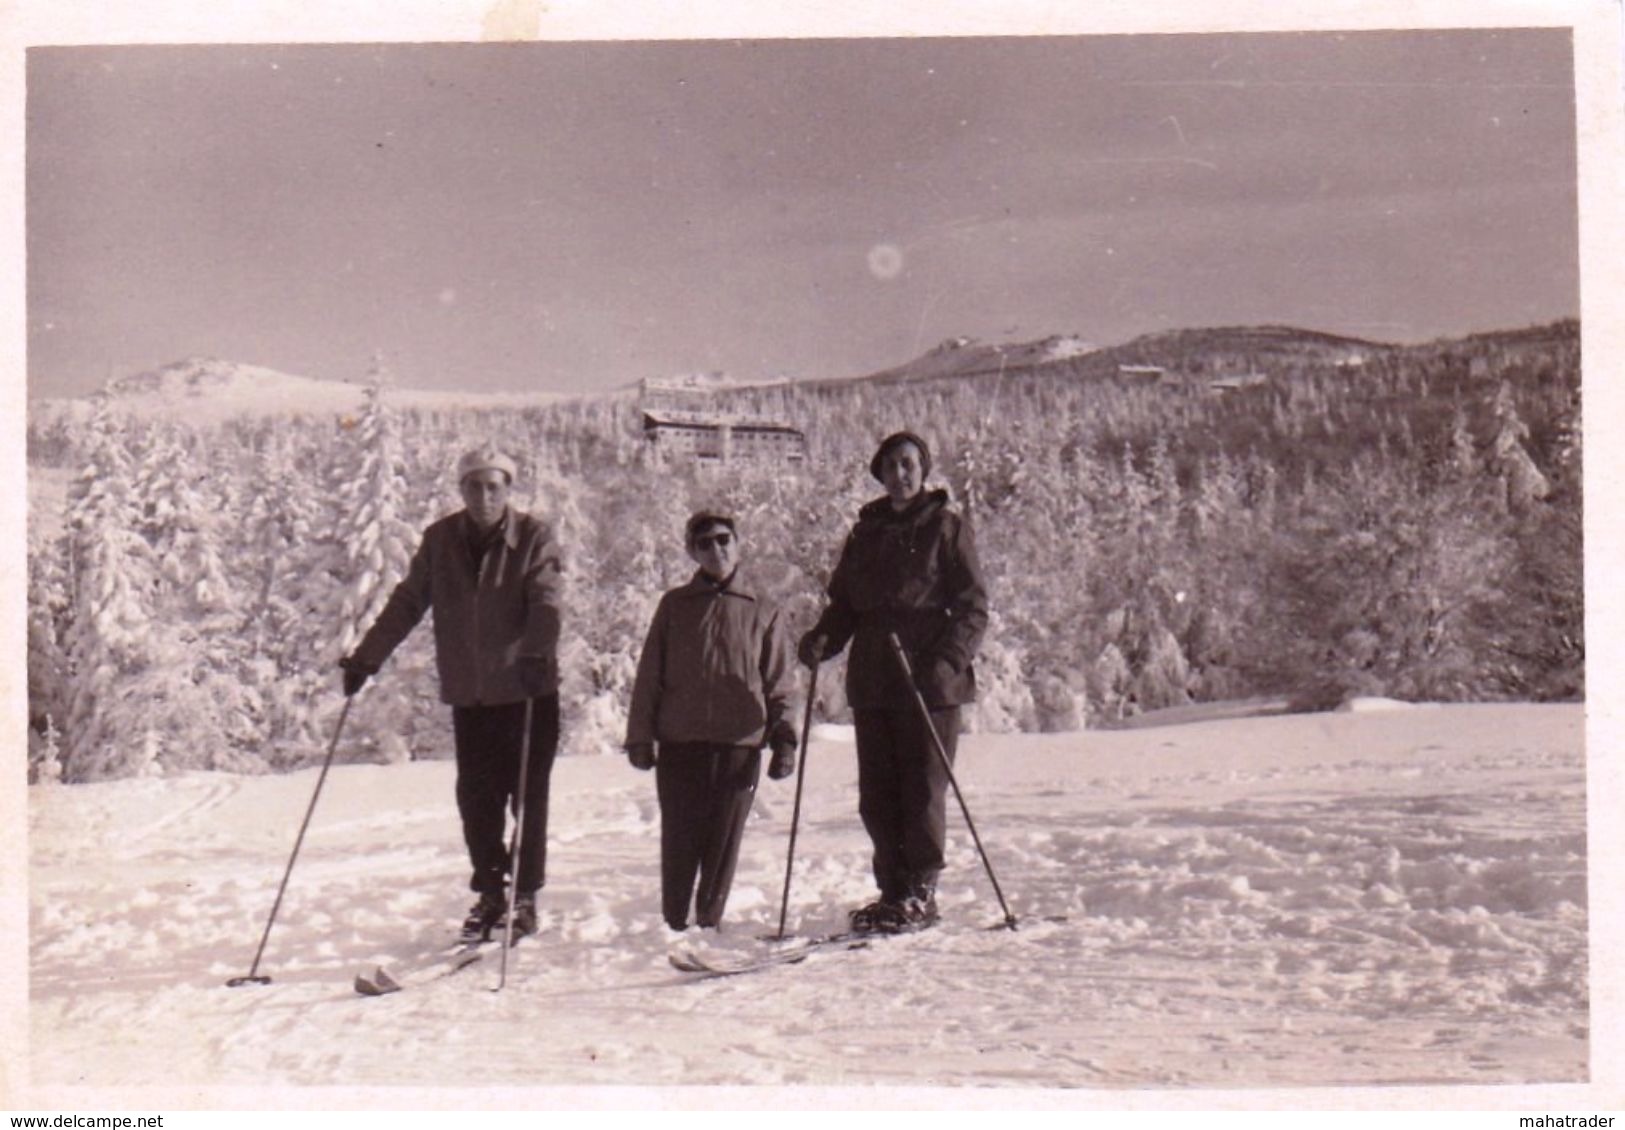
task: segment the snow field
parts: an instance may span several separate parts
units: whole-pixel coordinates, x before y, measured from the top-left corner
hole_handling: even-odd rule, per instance
[[[337,766],[330,774],[261,966],[271,986],[227,990],[224,980],[247,971],[317,774],[254,778],[202,773],[30,791],[33,1086],[387,1086],[746,1085],[1154,1088],[1584,1081],[1589,1047],[1584,763],[1579,707],[1477,706],[1221,721],[1108,733],[966,736],[957,774],[1020,929],[1000,930],[1001,910],[950,795],[950,860],[939,893],[941,928],[735,978],[696,979],[670,969],[664,955],[677,942],[658,915],[658,820],[652,778],[611,757],[561,757],[555,769],[543,932],[512,953],[507,989],[494,994],[499,953],[456,975],[380,999],[356,998],[349,981],[379,963],[406,970],[447,940],[470,900],[447,762]],[[840,929],[846,911],[873,896],[847,730],[819,726],[811,746],[788,918],[793,934]],[[763,781],[719,945],[749,949],[777,927],[794,783]]]

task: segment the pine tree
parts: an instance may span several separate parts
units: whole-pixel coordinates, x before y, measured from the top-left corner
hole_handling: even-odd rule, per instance
[[[1578,389],[1566,395],[1558,414],[1555,430],[1552,460],[1552,465],[1560,486],[1566,482],[1572,482],[1578,491],[1581,476],[1583,441],[1583,430],[1581,424],[1581,401]]]
[[[340,592],[331,649],[316,648],[319,666],[331,672],[340,657],[352,651],[375,620],[409,566],[419,533],[402,517],[409,504],[405,468],[394,415],[385,400],[389,378],[376,358],[365,388],[366,401],[345,451],[335,465],[334,490],[338,503],[333,535]],[[370,734],[384,760],[397,761],[411,756],[411,735],[422,721],[429,701],[425,641],[414,638],[403,646],[392,665],[390,679],[382,680],[361,705],[356,734]]]
[[[1263,554],[1260,547],[1269,532],[1256,508],[1249,505],[1248,469],[1220,452],[1204,465],[1191,505],[1191,538],[1188,550],[1188,587],[1175,589],[1174,598],[1184,611],[1179,634],[1180,648],[1188,664],[1186,688],[1197,700],[1216,700],[1244,694],[1249,690],[1250,670],[1267,649],[1251,647],[1267,618],[1257,614],[1262,602],[1258,589]]]
[[[70,688],[67,657],[64,651],[65,631],[71,611],[71,597],[66,561],[69,546],[62,536],[46,537],[30,522],[28,547],[27,640],[27,662],[30,728],[42,733],[50,718],[62,716]]]
[[[332,548],[325,533],[332,521],[314,466],[315,452],[302,433],[284,421],[267,427],[257,451],[244,462],[258,486],[243,507],[238,573],[245,581],[239,632],[247,647],[240,677],[252,696],[262,746],[259,758],[267,765],[299,764],[319,743],[316,703],[335,683],[334,671],[319,662],[331,646],[337,586]]]
[[[976,732],[1017,732],[1037,729],[1037,709],[1018,649],[1005,643],[1001,616],[995,611],[989,616],[989,626],[976,661],[978,692],[976,701],[966,712],[967,729]]]
[[[1508,583],[1499,646],[1502,661],[1501,682],[1506,694],[1541,700],[1577,700],[1585,697],[1585,614],[1580,406],[1577,389],[1558,413],[1553,440],[1551,491],[1541,506],[1526,511],[1518,522],[1517,564]]]
[[[132,692],[133,681],[153,666],[151,602],[157,573],[150,548],[137,532],[143,513],[133,490],[134,475],[125,425],[114,417],[106,400],[101,398],[90,421],[86,464],[68,497],[68,525],[74,581],[71,622],[65,642],[73,683],[67,707],[63,777],[74,782],[123,775],[133,763],[131,751],[121,743],[144,728],[148,705]]]
[[[346,462],[337,485],[342,570],[347,582],[340,610],[339,651],[348,654],[380,611],[410,563],[416,532],[401,516],[407,499],[406,476],[395,432],[394,419],[384,400],[385,378],[381,370],[375,369],[365,390],[366,403],[355,431],[352,459]]]
[[[1487,623],[1492,623],[1507,569],[1509,549],[1490,521],[1458,491],[1422,483],[1370,458],[1354,465],[1305,502],[1303,521],[1291,532],[1278,561],[1273,602],[1295,631],[1284,643],[1283,672],[1300,671],[1298,690],[1317,700],[1336,700],[1350,694],[1384,694],[1413,699],[1460,700],[1483,692],[1489,685]]]
[[[1479,463],[1475,445],[1464,411],[1459,405],[1452,415],[1448,454],[1446,462],[1447,473],[1456,480],[1471,481],[1479,472]]]
[[[1170,630],[1159,623],[1147,629],[1144,647],[1144,657],[1134,675],[1130,693],[1142,710],[1156,710],[1190,703],[1189,687],[1190,673],[1178,640]]]
[[[43,729],[38,731],[31,729],[29,733],[29,765],[28,780],[30,784],[50,785],[61,782],[63,770],[61,759],[61,736],[52,716],[46,715],[43,721]]]
[[[1492,445],[1494,468],[1502,483],[1506,508],[1514,514],[1526,514],[1535,502],[1545,499],[1550,494],[1550,484],[1531,458],[1525,446],[1530,434],[1528,426],[1518,414],[1510,383],[1503,380],[1498,388],[1492,408],[1496,429]]]
[[[1126,658],[1114,640],[1107,643],[1090,667],[1089,678],[1091,693],[1091,704],[1099,718],[1108,722],[1121,721],[1137,710],[1131,702],[1130,687],[1133,677]]]
[[[142,756],[150,766],[220,769],[259,765],[265,736],[263,704],[252,679],[252,657],[244,647],[239,594],[222,557],[223,530],[236,527],[235,514],[227,510],[226,492],[205,487],[217,481],[199,462],[198,449],[166,429],[153,437],[135,477],[144,519],[142,533],[152,552],[158,575],[153,595],[154,623],[152,646],[169,678],[154,677],[144,694],[167,708],[161,724],[154,723],[144,740]]]
[[[685,579],[694,569],[683,550],[683,524],[689,513],[689,482],[667,469],[646,474],[630,469],[609,476],[584,498],[558,484],[551,490],[556,500],[550,514],[565,558],[573,616],[566,616],[560,645],[564,701],[569,705],[565,722],[574,749],[589,751],[619,748],[639,652],[661,592]]]
[[[237,596],[219,551],[222,516],[219,502],[205,497],[196,484],[203,478],[190,453],[171,433],[158,435],[136,471],[135,489],[143,514],[141,532],[151,549],[159,574],[158,603],[161,615],[178,620],[210,622],[217,629],[233,622]]]

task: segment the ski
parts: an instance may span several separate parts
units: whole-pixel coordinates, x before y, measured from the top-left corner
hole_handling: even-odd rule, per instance
[[[820,950],[839,948],[854,949],[866,947],[874,935],[845,931],[837,933],[790,941],[786,946],[745,954],[726,954],[685,947],[668,953],[668,961],[676,969],[683,972],[708,976],[731,976],[783,965],[800,963]]]
[[[357,974],[354,981],[354,989],[357,994],[365,996],[381,996],[396,992],[410,985],[427,983],[454,975],[481,961],[487,947],[501,944],[501,934],[494,934],[489,937],[477,937],[459,941],[448,947],[395,973],[380,964],[373,972]],[[516,947],[522,936],[513,939]]]
[[[408,985],[425,983],[450,976],[480,961],[483,956],[477,947],[469,947],[467,951],[450,958],[439,968],[432,967],[415,969],[409,974],[403,974],[405,984],[383,966],[378,966],[372,974],[362,973],[357,975],[354,982],[354,988],[357,994],[365,996],[381,996],[400,991]]]
[[[898,931],[842,931],[799,939],[786,939],[780,946],[751,953],[724,953],[693,947],[682,947],[668,952],[668,963],[678,971],[706,977],[734,976],[783,965],[799,964],[814,954],[824,950],[843,949],[851,950],[868,948],[874,940],[911,937],[935,933],[933,927]],[[1066,915],[1044,915],[1024,920],[1034,922],[1059,923],[1068,921]],[[998,922],[984,928],[989,931],[1013,929],[1009,922]],[[773,943],[779,940],[768,936],[762,941]]]

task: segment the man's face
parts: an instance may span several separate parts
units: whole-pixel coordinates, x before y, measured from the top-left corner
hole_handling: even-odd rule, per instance
[[[502,471],[494,469],[486,469],[468,473],[460,483],[461,494],[469,514],[479,528],[488,529],[501,519],[507,507],[510,487],[506,474]]]
[[[901,505],[913,499],[922,488],[924,479],[921,454],[919,450],[913,443],[901,442],[887,451],[881,460],[881,480],[893,505]]]
[[[688,548],[689,555],[709,577],[719,581],[727,579],[734,571],[740,558],[741,545],[734,533],[726,524],[712,523],[700,529],[693,537]]]

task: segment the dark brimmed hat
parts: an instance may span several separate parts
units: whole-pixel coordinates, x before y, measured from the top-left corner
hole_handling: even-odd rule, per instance
[[[689,517],[685,525],[685,542],[691,544],[700,532],[713,525],[723,525],[736,534],[736,521],[733,515],[721,510],[708,508],[698,510]]]
[[[930,473],[932,462],[930,448],[923,439],[913,432],[905,430],[893,433],[882,440],[869,466],[870,474],[878,481],[883,481],[881,470],[883,459],[890,450],[904,443],[910,443],[918,449],[921,458],[922,482]]]

